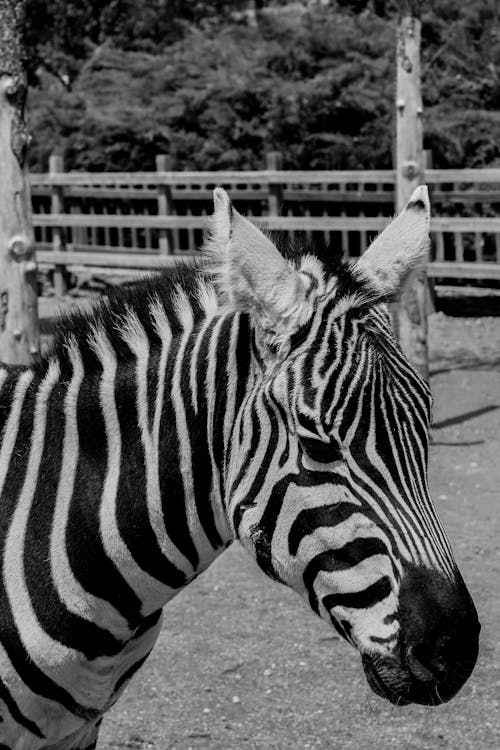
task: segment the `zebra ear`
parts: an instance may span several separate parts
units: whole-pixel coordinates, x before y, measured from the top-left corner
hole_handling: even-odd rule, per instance
[[[255,323],[268,332],[281,334],[295,330],[311,314],[304,278],[289,265],[269,238],[234,209],[227,194],[223,189],[217,188],[214,192],[214,213],[210,220],[209,231],[204,248],[212,260],[219,290],[234,309],[250,313]]]
[[[429,231],[430,225],[430,205],[427,187],[421,184],[413,193],[407,205],[402,211],[374,241],[355,266],[382,297],[397,298],[404,290],[412,274],[423,268],[427,260],[430,243]]]

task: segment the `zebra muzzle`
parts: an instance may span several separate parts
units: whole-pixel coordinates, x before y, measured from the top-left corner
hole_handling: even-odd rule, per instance
[[[463,581],[458,575],[456,581],[445,577],[438,571],[425,568],[408,567],[399,590],[399,607],[397,615],[400,627],[398,644],[394,653],[388,656],[380,655],[363,655],[362,659],[367,679],[373,691],[396,704],[418,703],[426,705],[438,705],[451,699],[463,686],[474,669],[478,654],[480,626],[475,608]]]

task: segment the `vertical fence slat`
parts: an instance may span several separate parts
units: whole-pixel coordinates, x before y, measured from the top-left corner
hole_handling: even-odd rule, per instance
[[[89,229],[90,241],[91,246],[95,247],[97,244],[97,231],[95,226],[91,226]],[[96,214],[95,208],[93,200],[92,200],[89,207],[89,212],[92,216]]]
[[[347,230],[342,230],[341,233],[342,253],[346,258],[349,257],[349,234]],[[344,204],[342,204],[340,215],[342,217],[346,217],[346,212]],[[340,184],[339,187],[340,190],[346,190],[347,186],[343,184]]]
[[[495,233],[494,237],[495,253],[495,257],[494,259],[495,263],[500,264],[500,233]]]
[[[311,230],[306,230],[306,237],[307,243],[311,244],[313,241],[313,234]],[[311,210],[309,206],[309,205],[305,208],[304,213],[304,215],[308,218],[312,217],[311,216]]]
[[[66,270],[65,266],[59,264],[55,266],[53,278],[54,289],[56,296],[62,296],[67,293],[66,277],[65,279]],[[64,194],[63,187],[59,185],[51,185],[51,214],[60,214],[64,212]],[[59,227],[52,227],[52,247],[55,252],[65,251],[66,247],[64,231]],[[49,175],[56,175],[64,172],[63,156],[59,154],[52,154],[49,158]]]
[[[125,248],[125,242],[124,231],[122,227],[120,226],[117,231],[117,235],[118,245],[121,248]],[[122,207],[122,201],[120,200],[117,205],[115,212],[118,216],[123,214]]]
[[[326,229],[323,234],[325,244],[327,247],[331,245],[332,240],[331,233]],[[329,205],[323,198],[323,205],[321,213],[323,217],[328,218],[329,214]],[[327,195],[327,190],[328,186],[326,182],[323,182],[320,187],[320,191],[318,192],[318,196]],[[319,199],[322,200],[322,198]]]
[[[444,243],[444,239],[443,232],[437,230],[436,235],[436,261],[441,262],[445,261]]]
[[[482,234],[479,232],[474,232],[474,238],[475,262],[481,262],[483,258],[482,257],[482,247],[483,249]]]
[[[363,255],[367,248],[367,233],[365,230],[361,230],[360,235],[360,255]],[[360,217],[364,217],[365,213],[363,209],[360,209],[359,214]]]
[[[130,228],[132,240],[131,238],[132,248],[139,249],[140,245],[139,236],[139,230],[135,227]],[[136,211],[136,208],[131,199],[128,199],[128,204],[129,214],[133,216],[137,215],[138,211]]]
[[[149,227],[145,227],[144,232],[144,249],[147,251],[151,251],[152,247],[152,241],[151,230]],[[141,214],[145,216],[150,216],[149,211],[147,206],[143,201]]]
[[[108,226],[104,227],[104,242],[105,246],[109,248],[111,245],[111,236],[110,229]],[[104,202],[103,205],[103,214],[108,215],[109,211],[107,206]]]
[[[170,186],[161,183],[158,187],[157,203],[158,207],[158,215],[163,216],[167,216],[173,214],[173,204]],[[180,248],[173,248],[173,239],[170,232],[166,229],[159,229],[159,251],[161,255],[169,255],[176,249]],[[172,160],[170,156],[165,154],[160,154],[156,156],[156,170],[159,172],[167,172],[172,170]]]
[[[79,250],[84,243],[82,240],[82,236],[85,231],[85,229],[81,227],[71,227],[71,249],[75,251]],[[78,215],[82,213],[80,205],[75,203],[72,203],[69,209],[69,213],[73,215]]]
[[[279,216],[282,209],[283,197],[282,184],[269,183],[268,188],[268,216]],[[280,171],[282,168],[282,154],[277,151],[272,151],[267,153],[266,158],[267,171]]]
[[[289,239],[292,244],[294,244],[296,240],[297,233],[293,230],[292,229],[289,233]],[[288,217],[292,217],[295,215],[293,209],[291,205],[290,204],[286,211],[286,216]]]
[[[331,241],[331,233],[327,230],[323,231],[323,236],[325,244],[328,247]],[[323,208],[322,215],[323,217],[328,218],[328,211],[325,205]]]
[[[188,241],[188,245],[187,249],[190,253],[194,253],[196,249],[194,230],[189,226],[187,230]],[[186,212],[186,216],[192,217],[193,215],[191,206],[188,206]]]

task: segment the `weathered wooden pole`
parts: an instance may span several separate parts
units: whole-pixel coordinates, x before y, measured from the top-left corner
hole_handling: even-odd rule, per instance
[[[397,181],[396,186],[398,212],[406,205],[414,189],[423,182],[424,163],[423,140],[423,114],[420,73],[420,43],[421,35],[420,4],[419,0],[405,0],[397,29],[396,160]],[[427,287],[426,274],[424,270],[413,282],[393,309],[394,326],[401,346],[406,355],[426,379],[429,373],[427,338]]]
[[[282,188],[281,184],[271,183],[269,185],[268,200],[268,216],[279,216],[282,207],[283,199]],[[283,159],[280,151],[271,151],[266,154],[266,165],[268,171],[278,171],[282,170]]]
[[[25,68],[25,52],[23,40],[24,26],[25,0],[0,0],[0,362],[29,364],[39,355],[39,336],[37,298],[37,271],[31,211],[31,201],[26,156],[29,140],[24,117],[27,83]]]
[[[163,216],[167,216],[173,214],[173,203],[171,189],[171,185],[164,185],[160,184],[158,187],[158,215]],[[159,229],[159,250],[160,254],[165,256],[170,254],[175,250],[171,231],[167,229]],[[156,155],[156,170],[160,172],[165,172],[172,171],[172,159],[170,155],[162,154]]]
[[[64,296],[67,291],[66,276],[66,268],[62,265],[56,265],[54,269],[53,278],[53,284],[55,295],[58,297]],[[59,185],[51,185],[51,214],[60,214],[64,213],[64,196],[63,187]],[[66,238],[64,230],[59,227],[52,227],[52,247],[55,252],[60,253],[66,251]],[[54,176],[64,172],[64,159],[62,154],[53,153],[49,157],[49,175]]]

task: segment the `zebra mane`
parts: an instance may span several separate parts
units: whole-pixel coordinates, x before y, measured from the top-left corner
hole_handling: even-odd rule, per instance
[[[159,305],[165,313],[173,333],[182,326],[179,311],[180,292],[188,303],[194,322],[206,316],[207,298],[211,290],[205,279],[205,274],[200,262],[191,267],[181,262],[168,268],[134,282],[113,288],[107,295],[99,300],[88,310],[76,310],[62,314],[55,324],[52,343],[44,352],[38,366],[44,373],[50,361],[56,358],[63,367],[69,364],[68,347],[76,341],[86,369],[91,370],[96,363],[95,355],[91,342],[92,332],[99,331],[104,333],[113,347],[119,361],[130,359],[131,353],[121,334],[131,313],[141,325],[151,341],[159,341],[152,308]]]
[[[192,266],[180,262],[160,272],[146,277],[138,281],[114,288],[88,311],[77,310],[62,315],[55,325],[53,342],[45,351],[36,369],[42,374],[46,371],[50,361],[56,358],[62,369],[71,368],[67,347],[75,341],[78,345],[85,368],[91,371],[97,364],[95,353],[90,341],[92,332],[97,330],[104,332],[114,349],[119,362],[130,359],[131,354],[122,334],[128,316],[132,313],[142,326],[151,341],[158,341],[158,336],[152,311],[152,303],[162,306],[174,334],[182,325],[179,314],[179,292],[189,304],[194,322],[205,317],[207,308],[207,295],[216,306],[210,267],[200,255],[200,260]],[[355,307],[359,309],[359,301],[367,296],[367,282],[357,276],[352,267],[342,256],[341,252],[322,242],[312,244],[298,241],[291,242],[285,233],[276,233],[270,236],[282,255],[291,263],[300,269],[301,260],[312,257],[320,261],[326,281],[335,280],[336,293],[347,300],[358,300]]]
[[[321,267],[325,288],[329,294],[333,292],[339,303],[338,308],[338,315],[350,312],[358,317],[363,317],[371,310],[374,304],[383,303],[389,301],[375,291],[367,277],[358,272],[353,261],[345,258],[341,247],[325,240],[321,234],[320,240],[311,241],[307,239],[290,242],[289,236],[284,232],[270,234],[271,239],[285,259],[300,270],[303,263],[306,274],[308,270],[307,258],[318,261]]]

